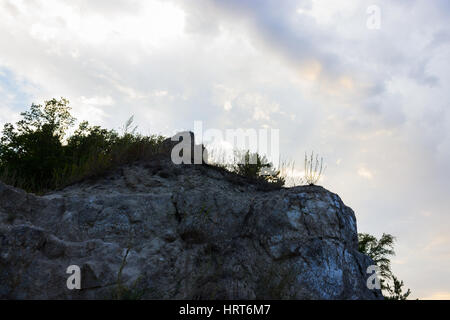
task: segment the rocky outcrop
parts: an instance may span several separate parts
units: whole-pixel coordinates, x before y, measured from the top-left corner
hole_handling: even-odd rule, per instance
[[[0,299],[98,299],[121,298],[166,299],[377,299],[382,297],[378,290],[368,290],[366,268],[374,262],[357,251],[357,230],[354,212],[342,202],[338,196],[318,186],[305,186],[279,190],[263,191],[256,185],[217,168],[207,165],[174,165],[167,158],[137,163],[120,168],[97,180],[90,180],[44,196],[36,196],[0,183]],[[81,270],[81,289],[69,290],[66,285],[69,265],[78,265]]]

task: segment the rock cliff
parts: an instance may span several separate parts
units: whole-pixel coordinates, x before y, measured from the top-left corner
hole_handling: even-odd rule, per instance
[[[366,288],[366,268],[373,263],[370,258],[357,252],[357,230],[354,212],[336,195],[319,186],[304,186],[287,189],[264,190],[242,178],[208,165],[175,165],[165,158],[135,163],[119,168],[100,178],[89,180],[43,196],[36,196],[0,183],[0,299],[98,299],[121,298],[166,299],[381,299],[380,292]],[[69,290],[66,285],[69,265],[78,265],[81,271],[81,289]]]

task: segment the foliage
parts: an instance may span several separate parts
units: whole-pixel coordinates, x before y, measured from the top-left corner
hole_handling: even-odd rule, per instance
[[[258,180],[272,184],[272,185],[283,186],[286,180],[280,175],[280,171],[275,169],[272,163],[268,162],[265,156],[262,156],[257,153],[252,153],[248,150],[243,153],[237,153],[237,156],[235,162],[232,166],[232,170],[231,171],[240,175],[251,179]]]
[[[53,99],[42,105],[32,104],[30,111],[21,113],[23,119],[14,125],[10,123],[5,124],[0,141],[0,179],[7,183],[24,189],[30,192],[42,193],[46,191],[56,189],[86,178],[98,175],[115,166],[148,157],[156,153],[163,140],[162,136],[142,136],[135,133],[136,127],[130,131],[133,120],[132,116],[126,123],[122,135],[113,130],[102,129],[98,126],[90,126],[87,121],[82,122],[72,136],[65,139],[68,129],[73,126],[75,119],[70,113],[69,101],[63,98],[59,100]]]
[[[73,123],[74,119],[70,114],[70,109],[68,106],[68,101],[64,99],[58,100],[45,101],[45,106],[33,104],[29,111],[21,113],[23,119],[16,123],[16,127],[9,123],[5,124],[0,141],[0,173],[5,182],[15,182],[14,185],[22,187],[28,190],[35,190],[49,188],[51,184],[49,177],[53,176],[54,171],[60,170],[61,166],[64,162],[64,152],[62,144],[62,140],[66,131]]]
[[[123,283],[122,276],[123,270],[127,263],[127,258],[130,251],[130,247],[128,247],[126,252],[123,258],[118,272],[116,286],[112,292],[111,299],[114,300],[141,300],[144,294],[145,294],[145,290],[138,289],[138,284],[142,277],[138,277],[131,286],[128,286]]]
[[[76,119],[70,114],[71,108],[68,106],[69,102],[67,99],[62,98],[59,100],[53,99],[45,102],[45,106],[32,104],[29,111],[21,113],[23,119],[17,123],[18,131],[21,133],[31,133],[34,131],[43,129],[45,131],[49,131],[60,139],[63,138],[68,128],[73,125]]]
[[[381,289],[384,293],[386,299],[399,300],[406,300],[410,293],[410,289],[408,289],[406,293],[402,293],[403,281],[399,281],[393,274],[391,268],[390,260],[389,256],[395,255],[394,246],[395,239],[392,235],[383,233],[383,234],[379,240],[374,236],[366,233],[358,233],[358,248],[359,252],[368,255],[377,265],[380,269],[380,277]]]
[[[305,152],[304,173],[305,171],[304,179],[307,184],[311,185],[315,185],[320,179],[325,169],[323,166],[323,158],[321,158],[319,162],[318,155],[314,158],[314,153],[312,152],[310,157],[308,158],[307,154]]]
[[[403,281],[399,281],[393,274],[392,276],[392,282],[393,282],[392,286],[388,284],[386,284],[386,289],[389,293],[391,295],[387,297],[387,299],[392,300],[407,300],[407,299],[411,292],[409,288],[408,289],[404,294],[402,288],[404,285]]]
[[[150,157],[159,151],[163,140],[162,135],[143,136],[136,133],[137,127],[133,125],[133,116],[128,120],[123,127],[120,134],[114,130],[105,129],[98,126],[90,126],[87,121],[81,122],[73,134],[67,137],[67,133],[73,126],[76,120],[71,114],[68,100],[62,98],[45,101],[44,105],[32,104],[29,111],[21,113],[22,119],[14,125],[10,123],[5,124],[0,141],[0,179],[6,183],[24,189],[29,192],[42,193],[64,187],[87,178],[101,175],[115,166],[141,159]],[[287,182],[291,185],[298,185],[303,183],[314,184],[319,180],[323,172],[322,159],[319,163],[318,157],[314,158],[312,153],[310,158],[305,157],[305,179],[291,177],[288,173],[289,168],[294,175],[294,164],[284,163],[279,168],[275,168],[265,157],[247,150],[236,152],[232,163],[216,163],[215,165],[271,188],[283,187]]]
[[[392,235],[388,234],[383,234],[379,240],[375,237],[369,234],[361,233],[358,236],[358,247],[359,251],[371,257],[374,262],[379,266],[380,270],[380,274],[383,280],[390,277],[391,271],[390,260],[388,256],[394,255],[393,244],[395,239]]]

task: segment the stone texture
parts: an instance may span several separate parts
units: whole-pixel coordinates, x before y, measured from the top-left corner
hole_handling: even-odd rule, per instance
[[[0,299],[104,299],[129,296],[146,299],[380,299],[381,293],[366,288],[366,269],[373,261],[357,251],[357,232],[354,212],[342,202],[338,196],[318,186],[305,186],[286,189],[266,191],[244,179],[208,165],[174,165],[165,158],[126,166],[95,180],[91,180],[39,197],[0,183]],[[66,286],[68,265],[78,265],[82,272],[82,290],[69,290]]]

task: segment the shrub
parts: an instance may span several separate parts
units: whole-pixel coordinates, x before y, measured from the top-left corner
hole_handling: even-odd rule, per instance
[[[323,158],[321,158],[319,162],[318,155],[314,158],[314,153],[312,152],[310,157],[308,158],[307,154],[305,152],[305,165],[304,163],[305,168],[304,170],[305,174],[304,179],[307,184],[311,185],[315,185],[320,179],[323,173],[325,168],[323,166]]]
[[[70,114],[70,109],[67,105],[68,101],[62,98],[61,100],[54,99],[49,101],[45,101],[45,106],[33,104],[28,112],[21,113],[23,119],[16,123],[16,127],[9,123],[4,126],[3,134],[0,140],[0,174],[5,182],[21,187],[28,190],[39,190],[46,189],[51,187],[51,178],[55,172],[61,169],[64,164],[64,149],[62,143],[66,130],[72,125],[75,120]]]
[[[275,169],[272,163],[268,162],[265,156],[262,156],[257,153],[252,153],[248,150],[243,153],[237,153],[237,157],[235,159],[235,163],[231,165],[231,171],[240,175],[254,180],[266,182],[270,184],[282,187],[285,183],[285,179],[280,175],[280,171]]]
[[[393,247],[395,239],[392,235],[383,233],[383,234],[379,240],[375,237],[366,233],[358,233],[358,248],[359,252],[368,255],[377,265],[380,269],[380,279],[381,289],[386,299],[395,300],[406,300],[411,293],[409,288],[406,293],[402,293],[403,281],[398,280],[393,274],[391,269],[389,256],[396,255]]]
[[[64,140],[67,130],[74,124],[75,120],[70,113],[69,101],[63,98],[59,100],[53,99],[45,102],[44,106],[32,104],[30,110],[21,114],[23,118],[15,125],[8,123],[4,126],[3,134],[0,140],[0,177],[5,183],[22,188],[30,192],[42,193],[46,191],[56,189],[86,178],[101,174],[115,166],[148,157],[156,153],[164,138],[160,136],[142,136],[135,133],[136,128],[129,132],[134,118],[129,119],[126,124],[122,136],[113,130],[102,129],[98,126],[90,126],[87,121],[82,122],[72,136]]]
[[[45,101],[44,105],[32,104],[29,111],[21,113],[23,119],[14,124],[7,123],[4,127],[0,141],[0,179],[6,183],[26,190],[30,192],[40,193],[64,187],[75,182],[104,173],[116,166],[142,159],[147,159],[160,151],[164,137],[156,135],[144,136],[136,133],[137,127],[133,127],[133,116],[126,122],[120,134],[115,131],[102,128],[98,126],[90,126],[87,121],[83,121],[71,136],[66,137],[67,130],[72,127],[76,119],[71,114],[68,100],[63,98]],[[276,188],[284,186],[287,180],[293,185],[302,184],[302,180],[288,175],[288,169],[289,163],[284,163],[277,169],[265,157],[247,150],[235,153],[234,162],[223,161],[214,165],[255,181],[263,187]],[[305,179],[307,184],[314,184],[319,180],[322,173],[322,159],[319,166],[318,157],[313,167],[313,153],[310,158],[305,158]],[[292,163],[291,173],[294,174],[294,163]]]

